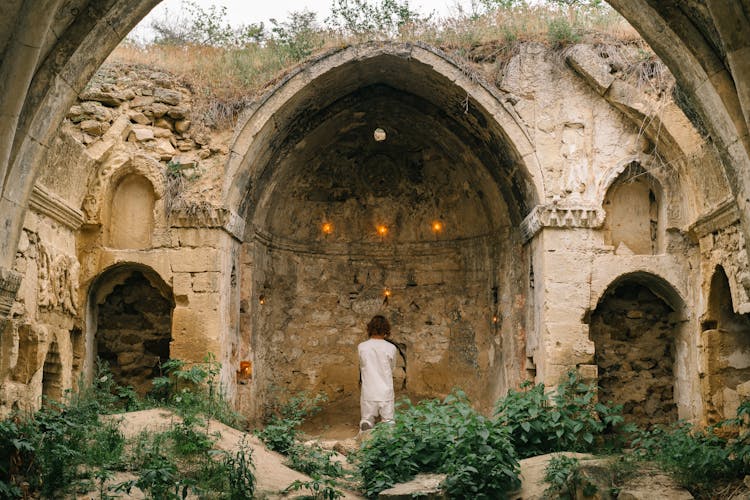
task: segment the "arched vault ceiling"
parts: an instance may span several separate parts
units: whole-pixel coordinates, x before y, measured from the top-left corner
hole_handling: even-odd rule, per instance
[[[324,123],[353,106],[364,106],[360,112],[383,121],[396,120],[403,141],[411,137],[411,147],[438,143],[446,155],[452,157],[459,163],[474,163],[473,168],[485,169],[491,182],[499,186],[502,198],[510,204],[508,217],[516,226],[542,196],[537,185],[541,180],[541,174],[529,174],[537,166],[524,127],[507,111],[497,95],[473,82],[451,61],[436,50],[407,44],[385,43],[350,48],[325,54],[267,94],[241,125],[232,148],[236,159],[230,161],[227,178],[230,192],[228,199],[229,207],[244,215],[254,211],[281,160]],[[415,57],[414,51],[422,51],[430,64]],[[469,85],[456,81],[460,75]],[[386,100],[376,105],[371,104],[379,98]],[[453,141],[451,148],[440,142]],[[341,130],[346,124],[339,124],[335,130]]]

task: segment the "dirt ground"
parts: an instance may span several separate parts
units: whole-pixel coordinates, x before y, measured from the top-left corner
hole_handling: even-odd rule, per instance
[[[208,429],[208,433],[218,433],[219,437],[214,445],[215,449],[232,452],[237,450],[243,438],[252,451],[252,456],[255,467],[256,487],[256,496],[260,498],[293,498],[310,493],[302,491],[287,495],[282,492],[295,480],[308,481],[309,477],[284,465],[285,458],[281,454],[268,450],[256,436],[230,427],[211,419]],[[113,415],[108,417],[117,421],[126,439],[134,438],[143,431],[158,432],[166,430],[174,423],[180,421],[180,417],[166,409],[150,409],[141,411]],[[115,484],[132,478],[125,474],[120,474],[109,482]],[[119,497],[137,499],[145,498],[142,492],[134,490],[130,495]],[[362,497],[352,492],[345,491],[344,499],[358,499]],[[89,494],[77,497],[80,499],[98,498],[98,495]],[[332,448],[336,440],[327,440],[323,445]]]

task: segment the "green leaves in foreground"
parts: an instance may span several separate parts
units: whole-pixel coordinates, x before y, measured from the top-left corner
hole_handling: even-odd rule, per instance
[[[415,406],[408,403],[398,411],[393,425],[384,424],[376,426],[369,441],[365,443],[359,453],[359,469],[362,476],[366,495],[373,496],[396,483],[406,481],[419,472],[436,472],[448,474],[445,485],[451,498],[502,498],[521,484],[518,478],[519,465],[507,431],[473,409],[463,392],[456,391],[442,400],[424,400]]]
[[[529,457],[557,451],[593,451],[601,448],[605,445],[616,448],[621,444],[620,439],[624,433],[632,430],[631,426],[625,426],[621,412],[622,406],[609,406],[596,402],[596,387],[581,382],[575,372],[571,371],[553,393],[546,393],[543,384],[533,385],[529,383],[522,384],[520,391],[509,391],[507,396],[496,403],[496,415],[498,424],[508,429],[513,443],[521,458]],[[610,439],[604,440],[606,434]]]

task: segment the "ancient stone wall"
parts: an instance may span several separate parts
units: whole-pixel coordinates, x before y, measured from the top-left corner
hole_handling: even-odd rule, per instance
[[[33,194],[14,269],[22,277],[12,316],[0,338],[0,411],[38,406],[41,394],[58,398],[80,373],[90,377],[97,352],[117,362],[118,376],[145,391],[156,358],[174,357],[197,363],[210,351],[224,364],[220,380],[228,397],[250,416],[261,416],[276,397],[302,390],[329,394],[331,419],[350,420],[357,410],[356,348],[370,315],[385,312],[405,353],[402,393],[415,397],[439,396],[460,385],[483,409],[526,377],[552,385],[570,368],[604,384],[603,393],[632,406],[631,419],[650,423],[682,417],[696,420],[731,408],[747,382],[744,368],[729,376],[725,369],[748,349],[739,339],[728,352],[723,331],[734,331],[750,308],[747,256],[738,210],[727,198],[728,182],[717,166],[718,156],[666,94],[654,95],[627,78],[608,49],[577,46],[562,57],[539,44],[528,43],[504,65],[489,60],[497,76],[493,87],[432,48],[399,45],[336,51],[318,58],[256,100],[229,153],[228,132],[208,131],[191,112],[191,92],[171,76],[139,68],[105,66],[72,109],[50,151]],[[708,305],[716,265],[725,270],[733,311],[716,320]],[[610,354],[634,345],[626,365],[614,362]],[[277,101],[296,105],[269,115],[265,106]],[[123,325],[132,314],[142,326],[137,335]],[[388,82],[379,80],[381,67],[396,69]],[[381,125],[387,133],[384,144],[372,135]],[[127,281],[139,274],[149,277],[149,285]],[[620,298],[624,278],[634,295]],[[159,289],[148,304],[138,304],[153,288]],[[631,194],[615,195],[630,180]],[[658,398],[639,397],[649,387]]]

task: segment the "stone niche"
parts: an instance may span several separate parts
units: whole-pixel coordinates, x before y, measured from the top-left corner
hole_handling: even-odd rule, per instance
[[[485,410],[520,378],[529,269],[527,247],[522,246],[518,227],[522,201],[513,197],[507,174],[500,173],[510,160],[497,153],[503,142],[483,143],[433,103],[387,85],[375,84],[354,90],[296,127],[307,135],[286,138],[292,144],[280,146],[272,167],[259,177],[250,198],[258,201],[247,214],[254,227],[254,241],[246,244],[241,313],[241,334],[253,367],[251,416],[260,417],[278,400],[303,391],[326,394],[329,402],[318,421],[331,426],[359,421],[359,402],[357,344],[366,340],[365,325],[374,314],[383,314],[392,322],[393,338],[403,352],[396,375],[397,398],[408,395],[412,400],[444,396],[455,388],[463,389],[477,406]],[[491,118],[481,115],[486,129]]]
[[[661,185],[636,162],[627,166],[625,170],[616,180],[607,192],[604,201],[606,216],[604,229],[605,243],[613,246],[617,253],[648,255],[659,254],[663,249],[664,220]]]
[[[111,204],[109,208],[108,243],[109,247],[124,249],[140,249],[150,247],[154,224],[154,216],[155,196],[152,184],[143,176],[135,174],[130,174],[121,179],[113,191]]]
[[[171,325],[172,310],[174,306],[167,288],[155,274],[145,269],[124,267],[109,271],[98,279],[94,294],[96,302],[91,314],[95,327],[93,343],[96,356],[108,364],[116,382],[123,386],[132,386],[139,394],[144,395],[151,390],[151,380],[160,374],[160,364],[170,359]]]
[[[623,405],[623,415],[627,421],[643,426],[672,423],[678,419],[674,397],[675,385],[675,341],[681,318],[665,300],[657,295],[647,285],[631,280],[624,280],[609,287],[592,314],[589,331],[591,340],[595,342],[595,358],[598,369],[599,401]]]
[[[717,266],[712,276],[707,311],[701,322],[701,342],[703,346],[705,372],[702,380],[705,403],[705,412],[708,423],[715,423],[720,420],[734,417],[741,401],[750,398],[750,314],[736,314],[733,309],[733,304],[727,275],[721,266]]]

